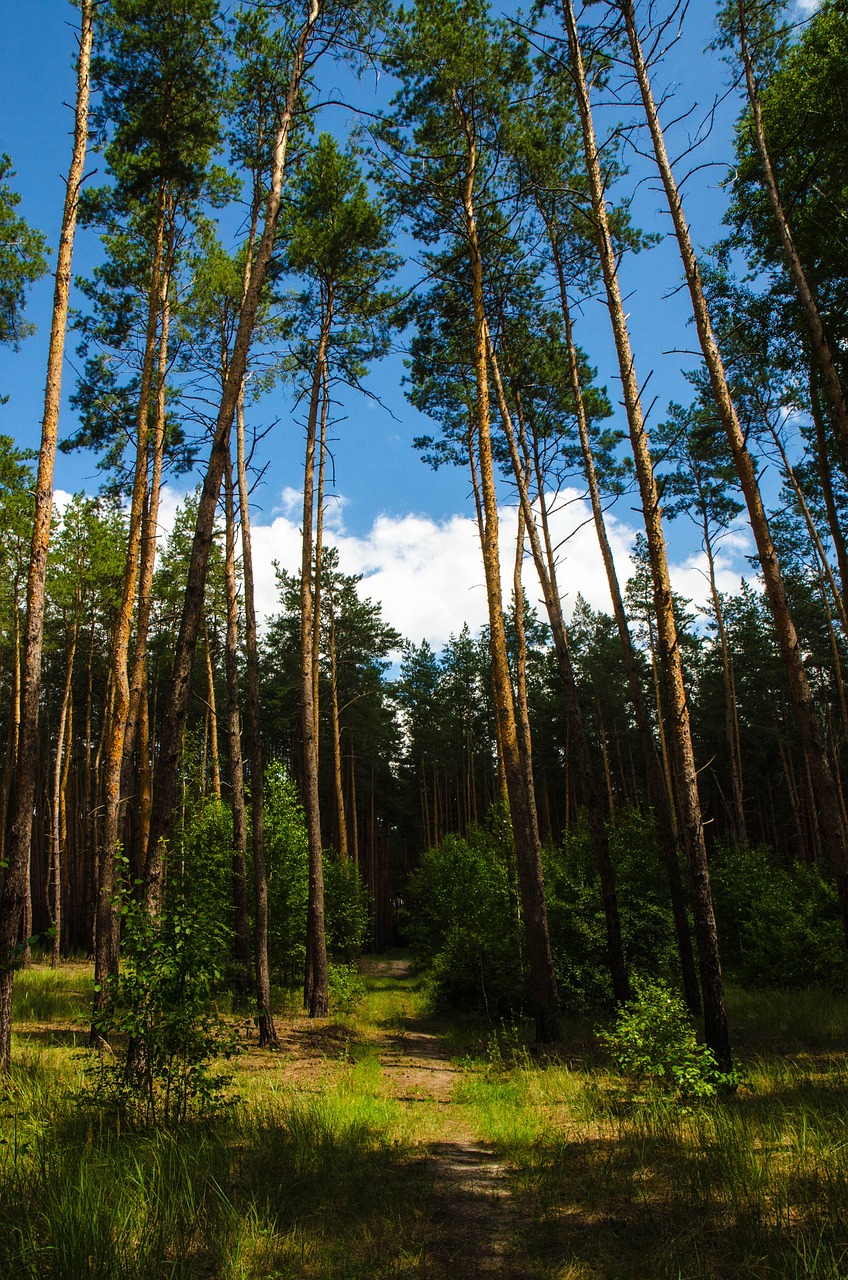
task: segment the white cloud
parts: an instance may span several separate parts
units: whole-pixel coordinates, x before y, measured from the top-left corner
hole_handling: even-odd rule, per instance
[[[476,520],[461,513],[438,520],[424,514],[378,515],[364,534],[351,534],[344,525],[344,498],[329,507],[325,524],[329,542],[338,548],[341,571],[362,576],[361,594],[381,603],[384,620],[416,644],[425,639],[437,650],[466,623],[474,634],[487,622],[486,592]],[[579,593],[595,608],[611,611],[609,592],[588,503],[577,489],[561,492],[550,522],[558,557],[558,578],[566,613],[570,614]],[[252,527],[257,608],[261,618],[279,611],[274,562],[294,573],[299,570],[301,555],[299,492],[288,488],[281,495],[270,524],[255,518]],[[698,606],[706,604],[709,592],[704,554],[698,551],[671,565],[673,586]],[[748,569],[740,557],[750,551],[750,537],[741,526],[723,540],[717,562],[720,590],[737,591],[740,573]],[[508,601],[512,588],[518,510],[506,505],[500,512],[499,531],[504,601]],[[607,528],[622,587],[633,569],[630,553],[637,528],[608,511]],[[529,600],[545,615],[532,561],[526,558],[522,577]],[[160,529],[169,530],[181,495],[166,487],[162,495]]]

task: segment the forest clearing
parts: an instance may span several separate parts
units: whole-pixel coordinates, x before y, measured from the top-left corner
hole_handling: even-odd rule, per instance
[[[16,984],[16,1063],[0,1107],[0,1267],[8,1276],[141,1280],[156,1278],[367,1280],[496,1276],[518,1280],[674,1280],[842,1276],[848,1259],[848,1155],[845,1144],[847,999],[838,997],[728,995],[746,1081],[734,1095],[686,1106],[673,1098],[628,1089],[611,1072],[588,1023],[567,1025],[563,1042],[542,1056],[532,1050],[528,1024],[437,1019],[422,1010],[423,984],[403,952],[363,961],[364,989],[355,1011],[316,1022],[290,1006],[277,1009],[280,1051],[259,1050],[254,1032],[228,1064],[234,1097],[223,1109],[178,1131],[120,1128],[79,1091],[87,1052],[72,1046],[85,1042],[91,992],[91,966],[34,967]]]

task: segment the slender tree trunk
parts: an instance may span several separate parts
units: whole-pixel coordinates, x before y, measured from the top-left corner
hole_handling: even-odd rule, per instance
[[[789,683],[803,750],[812,772],[815,791],[835,869],[845,939],[848,946],[848,838],[810,684],[805,671],[801,649],[757,479],[755,467],[733,404],[702,288],[700,275],[679,192],[670,166],[637,31],[631,0],[618,0],[625,20],[633,63],[653,143],[656,160],[675,229],[702,353],[708,370],[714,400],[729,443],[744,494],[770,606]]]
[[[151,464],[150,482],[144,505],[140,544],[134,655],[129,684],[129,706],[124,734],[121,793],[128,795],[132,786],[133,761],[137,744],[139,748],[139,847],[143,863],[146,847],[144,832],[149,821],[150,794],[142,795],[142,782],[148,782],[149,767],[137,739],[140,732],[140,717],[147,714],[143,704],[147,696],[147,647],[153,600],[153,585],[158,539],[158,521],[162,481],[166,419],[166,389],[169,354],[170,316],[169,289],[174,257],[174,231],[172,210],[166,209],[168,243],[166,268],[160,274],[159,308],[161,316],[156,378],[156,397],[152,435],[150,440]]]
[[[142,526],[145,503],[149,501],[149,425],[158,325],[161,313],[163,264],[167,195],[163,179],[159,189],[150,274],[146,333],[136,417],[136,456],[121,599],[111,641],[110,668],[114,691],[114,699],[104,764],[103,838],[101,852],[97,912],[97,946],[95,958],[95,997],[91,1039],[93,1045],[102,1039],[100,1025],[111,1000],[109,979],[117,975],[119,963],[119,918],[115,902],[115,867],[119,838],[122,769],[127,725],[130,711],[130,684],[127,665],[137,586],[139,581]]]
[[[183,612],[175,649],[170,694],[160,733],[160,744],[154,783],[154,798],[144,892],[149,901],[159,901],[163,868],[163,856],[175,812],[183,732],[188,706],[193,659],[202,612],[206,576],[220,488],[227,456],[231,426],[245,376],[248,351],[274,245],[281,207],[283,179],[289,134],[298,103],[310,42],[323,10],[322,0],[310,0],[306,18],[299,32],[293,54],[289,83],[273,147],[273,162],[262,235],[258,245],[240,311],[238,328],[218,411],[212,448],[203,484],[189,566]],[[261,1016],[270,1019],[270,1005]]]
[[[215,796],[221,799],[221,780],[219,750],[217,716],[217,707],[214,674],[207,622],[204,618],[203,633],[207,683],[207,691],[209,718],[210,752],[212,775],[212,789]]]
[[[314,700],[315,686],[313,637],[316,625],[313,584],[313,559],[318,550],[314,545],[316,449],[322,388],[324,384],[326,355],[333,312],[332,294],[324,299],[324,310],[315,361],[308,414],[304,482],[301,577],[301,720],[304,760],[303,795],[309,846],[309,875],[304,1002],[311,1017],[326,1017],[328,1010],[328,976],[324,914],[323,869],[323,849],[318,782],[317,707]]]
[[[54,931],[52,950],[52,967],[56,969],[60,965],[62,918],[62,874],[61,809],[63,757],[72,693],[73,671],[79,623],[74,621],[66,661],[66,675],[57,734],[57,743],[53,774],[53,795],[51,824],[52,927]]]
[[[332,721],[335,791],[338,835],[338,849],[340,857],[346,861],[349,856],[348,836],[344,797],[340,722],[336,657],[334,603],[331,595],[329,601],[329,644],[331,687]]]
[[[605,570],[642,752],[649,799],[656,815],[667,875],[685,998],[691,1013],[700,1014],[701,1001],[681,874],[673,799],[654,736],[611,546],[609,540],[591,443],[564,271],[554,228],[549,222],[547,227],[558,279],[568,358],[569,378],[575,408],[581,452],[596,534]],[[658,706],[660,728],[662,733],[662,713]]]
[[[832,482],[826,426],[818,389],[818,383],[815,369],[811,368],[809,378],[811,413],[815,429],[816,441],[817,463],[830,534],[835,549],[843,599],[848,598],[848,549],[839,516]]]
[[[513,575],[514,621],[516,636],[516,668],[515,681],[516,707],[520,737],[522,760],[524,766],[527,791],[530,802],[530,812],[535,841],[541,845],[536,802],[533,766],[532,740],[527,685],[527,645],[524,619],[525,609],[522,575],[525,545],[525,521],[523,508],[519,507],[515,562]]]
[[[570,0],[562,0],[584,143],[594,222],[616,348],[645,523],[670,720],[677,790],[680,798],[680,818],[689,871],[701,977],[706,1039],[723,1071],[731,1069],[731,1055],[718,942],[710,885],[689,717],[658,496],[624,311],[618,283],[616,256],[610,232],[599,156],[595,139],[576,22]]]
[[[0,1072],[9,1066],[11,1050],[11,1009],[14,959],[29,864],[38,753],[38,717],[43,636],[44,592],[53,495],[53,478],[61,393],[61,382],[71,274],[71,262],[81,183],[83,178],[88,128],[89,80],[95,0],[82,0],[73,152],[68,178],[58,252],[40,452],[36,485],[35,512],[27,590],[27,614],[23,656],[20,741],[6,873],[0,897]]]
[[[247,815],[245,799],[239,706],[238,667],[238,606],[235,559],[235,511],[232,466],[229,461],[224,473],[225,493],[225,582],[227,617],[225,660],[227,696],[227,725],[233,829],[232,875],[235,931],[236,990],[243,1000],[248,996],[251,984],[251,965],[247,878]]]
[[[709,586],[720,646],[725,704],[725,733],[730,771],[734,821],[737,842],[743,846],[748,844],[747,830],[745,817],[741,759],[737,753],[736,714],[736,702],[731,670],[731,662],[722,602],[715,575],[715,555],[704,501],[700,503],[702,523],[703,545],[707,556]]]
[[[471,272],[474,327],[477,447],[483,514],[483,559],[487,593],[495,714],[514,833],[526,932],[537,1039],[546,1043],[558,1038],[557,990],[549,937],[540,850],[532,820],[532,812],[519,748],[512,686],[508,664],[501,592],[497,502],[490,432],[487,337],[483,285],[483,266],[478,242],[474,198],[477,158],[476,141],[457,94],[453,101],[467,140],[466,166],[463,194],[463,219]]]
[[[242,392],[237,405],[237,468],[242,544],[246,662],[246,699],[251,785],[251,820],[254,874],[254,899],[255,919],[254,956],[259,1014],[259,1047],[277,1049],[279,1045],[271,1004],[270,971],[268,947],[268,886],[264,831],[264,767],[261,732],[259,663],[246,452]]]
[[[546,541],[547,556],[543,550],[527,480],[528,466],[521,460],[495,351],[489,338],[488,351],[503,426],[507,441],[530,546],[544,598],[576,747],[581,793],[587,812],[593,849],[600,882],[605,915],[609,966],[615,999],[620,1002],[627,1001],[630,993],[622,939],[614,870],[610,854],[601,795],[592,765],[582,706],[569,648],[556,577],[555,559],[550,539],[545,496],[540,477],[536,497]]]

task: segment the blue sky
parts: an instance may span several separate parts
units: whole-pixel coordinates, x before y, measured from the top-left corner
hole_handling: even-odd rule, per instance
[[[456,471],[427,469],[412,448],[412,438],[429,427],[404,399],[402,354],[395,354],[371,374],[367,385],[385,407],[363,396],[349,396],[334,444],[339,502],[329,518],[346,570],[366,573],[369,594],[383,599],[388,618],[416,642],[425,636],[438,644],[467,620],[474,626],[482,621],[483,597],[465,476]],[[13,6],[6,1],[3,28],[4,75],[0,81],[0,150],[12,155],[23,215],[55,245],[61,216],[64,174],[69,160],[76,10],[65,0],[33,0]],[[694,344],[675,246],[667,237],[658,247],[626,263],[623,278],[640,381],[647,384],[646,407],[655,399],[654,421],[672,398],[687,398],[681,365],[694,363],[678,353]],[[301,435],[285,399],[272,397],[259,409],[258,418],[280,421],[264,447],[268,468],[256,494],[262,599],[266,608],[273,608],[272,558],[296,557],[297,512],[294,496],[301,482]],[[705,47],[713,36],[711,0],[693,0],[680,41],[656,76],[656,87],[677,86],[674,115],[693,105],[692,115],[669,136],[670,151],[680,150],[725,87],[728,71]],[[52,282],[48,277],[31,291],[27,312],[39,330],[17,353],[0,350],[0,390],[11,398],[0,410],[0,431],[31,447],[38,443]],[[739,104],[734,98],[719,106],[711,133],[697,153],[697,169],[683,189],[696,245],[708,246],[722,234],[723,181],[732,157],[732,126]],[[616,420],[622,425],[607,314],[598,300],[585,305],[578,335],[616,404]],[[564,581],[571,598],[580,590],[601,607],[606,597],[591,539],[583,533],[567,548]],[[633,155],[630,170],[640,181],[632,209],[637,226],[666,236],[670,226],[658,185],[643,161]],[[703,596],[692,533],[680,522],[670,530],[678,584],[687,595]],[[60,490],[96,489],[98,480],[92,457],[79,454],[57,460],[56,485]],[[338,92],[370,110],[375,101],[373,80],[357,84],[342,71],[327,70],[321,85],[327,98]],[[615,513],[616,542],[625,573],[628,544],[638,523],[635,497],[623,499]],[[78,233],[73,270],[83,274],[98,258],[98,241],[90,231]],[[729,588],[744,569],[745,538],[740,535],[724,554],[724,585]],[[64,383],[66,398],[75,382],[74,334],[69,335]],[[348,114],[333,108],[318,126],[339,130]],[[563,535],[586,514],[576,503],[562,517]],[[73,415],[66,406],[61,426],[62,435],[72,429]],[[103,159],[93,153],[87,168],[102,173]],[[180,494],[171,489],[164,507],[168,515]]]

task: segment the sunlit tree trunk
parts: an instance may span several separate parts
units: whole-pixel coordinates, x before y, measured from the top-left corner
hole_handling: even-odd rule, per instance
[[[540,850],[532,819],[532,812],[520,753],[511,680],[508,663],[501,593],[497,500],[490,430],[487,335],[483,287],[483,266],[478,239],[474,195],[478,158],[476,140],[457,94],[453,100],[467,143],[463,192],[463,222],[469,257],[474,324],[474,355],[476,390],[477,455],[483,520],[482,546],[487,595],[495,715],[512,820],[527,940],[533,1005],[537,1039],[546,1043],[556,1039],[558,1032],[557,991],[548,928]]]
[[[73,153],[68,177],[57,259],[44,410],[35,499],[35,514],[27,589],[27,616],[24,639],[21,688],[21,727],[6,874],[0,896],[0,1072],[9,1066],[11,1051],[11,1006],[14,969],[12,963],[17,942],[29,865],[38,753],[38,721],[46,570],[53,497],[53,479],[61,393],[61,383],[71,275],[72,252],[87,143],[91,53],[95,5],[94,0],[81,0],[81,23],[79,43]]]
[[[714,401],[726,434],[746,503],[769,603],[787,675],[804,754],[811,770],[816,798],[834,865],[846,942],[848,946],[848,836],[812,692],[804,666],[801,649],[757,479],[756,470],[730,394],[723,364],[714,335],[697,263],[679,193],[669,161],[630,0],[618,0],[625,21],[633,63],[661,177],[676,234],[700,344],[710,380]]]
[[[616,349],[642,506],[654,591],[654,600],[671,730],[675,781],[680,803],[680,820],[689,871],[704,1007],[706,1039],[722,1070],[730,1070],[731,1055],[718,942],[712,900],[690,724],[658,496],[617,273],[617,262],[607,216],[603,178],[594,132],[576,21],[570,0],[562,0],[582,131],[595,228]]]
[[[212,543],[218,498],[228,451],[230,431],[244,379],[250,343],[274,245],[282,200],[282,189],[289,134],[297,108],[310,42],[322,12],[322,0],[311,0],[295,45],[288,87],[272,149],[273,161],[262,233],[255,255],[240,312],[237,332],[218,411],[212,448],[203,483],[188,570],[186,592],[178,637],[175,646],[170,693],[160,733],[160,744],[154,783],[154,802],[145,877],[145,898],[156,907],[161,897],[164,853],[175,813],[183,732],[188,706],[194,653],[201,620],[207,568]],[[261,1016],[260,1025],[269,1026],[271,1013],[268,1005]],[[267,893],[263,913],[267,912]]]

